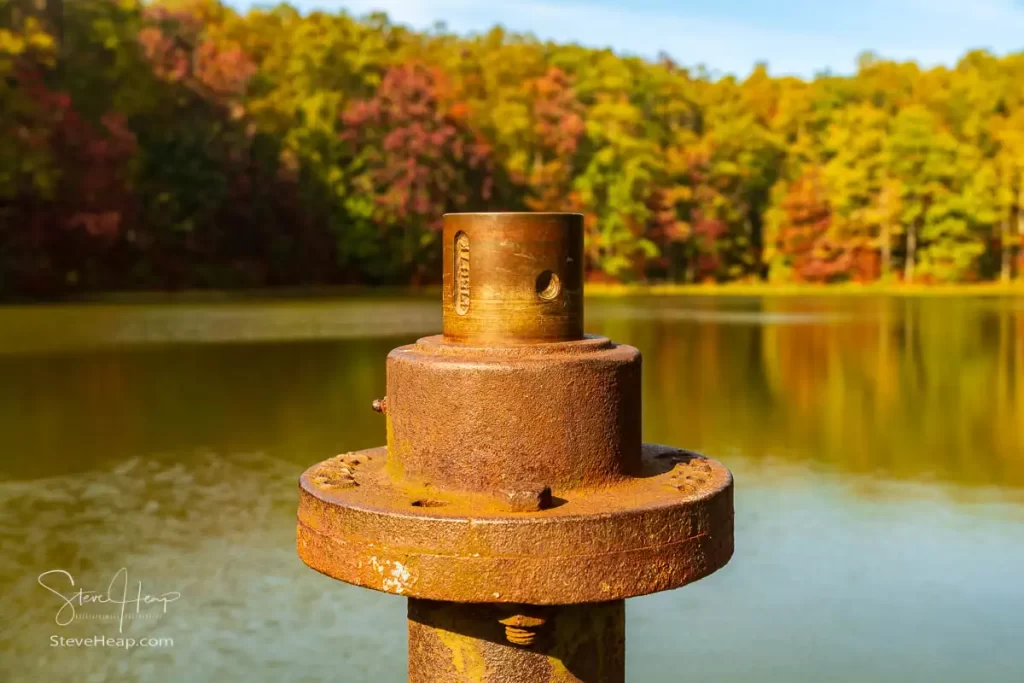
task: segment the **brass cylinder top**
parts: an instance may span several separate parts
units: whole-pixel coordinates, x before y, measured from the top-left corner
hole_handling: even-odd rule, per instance
[[[578,340],[583,338],[583,215],[573,213],[510,213],[450,213],[444,216],[443,239],[443,333],[446,340],[470,344],[510,345]]]

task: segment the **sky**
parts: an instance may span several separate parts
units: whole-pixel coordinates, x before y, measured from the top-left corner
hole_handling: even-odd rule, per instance
[[[985,48],[1000,54],[1024,50],[1024,0],[859,0],[835,3],[824,0],[597,0],[591,2],[547,0],[290,0],[299,9],[345,10],[357,16],[373,11],[385,11],[394,22],[425,30],[440,20],[456,33],[484,32],[498,23],[511,31],[532,33],[539,38],[603,48],[608,46],[620,53],[653,58],[663,51],[683,66],[704,65],[714,73],[745,76],[757,62],[768,62],[770,73],[809,76],[826,69],[838,73],[854,72],[858,55],[868,49],[886,58],[917,61],[924,66],[950,65],[970,49]],[[268,3],[248,0],[227,0],[240,9]]]

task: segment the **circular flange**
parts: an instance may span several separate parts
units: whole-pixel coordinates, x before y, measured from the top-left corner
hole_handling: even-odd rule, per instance
[[[298,553],[305,563],[328,576],[360,586],[409,597],[458,602],[503,602],[533,604],[571,604],[615,600],[675,588],[706,576],[726,564],[733,553],[733,483],[731,473],[718,462],[681,449],[644,444],[641,475],[600,488],[553,490],[550,508],[532,512],[511,512],[500,495],[446,493],[429,485],[416,486],[393,482],[385,470],[386,447],[336,456],[307,470],[301,477],[298,517]]]

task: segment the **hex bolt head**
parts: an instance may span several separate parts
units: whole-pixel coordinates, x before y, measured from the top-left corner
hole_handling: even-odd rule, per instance
[[[511,512],[534,512],[550,508],[552,504],[552,493],[550,487],[537,485],[503,490],[500,493],[507,510]]]

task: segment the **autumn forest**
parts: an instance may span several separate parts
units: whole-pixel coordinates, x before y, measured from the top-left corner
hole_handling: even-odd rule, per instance
[[[674,63],[667,55],[653,61],[597,49],[551,43],[497,29],[475,36],[453,35],[440,26],[422,33],[391,23],[384,15],[304,14],[286,5],[241,14],[213,0],[149,2],[110,0],[0,2],[0,298],[44,298],[78,291],[425,283],[439,278],[439,219],[445,212],[483,210],[577,211],[586,215],[586,261],[591,280],[621,282],[936,283],[1022,280],[1024,270],[1024,53],[1001,57],[972,51],[951,67],[924,68],[864,54],[854,75],[821,74],[812,79],[772,76],[764,65],[741,78]]]

